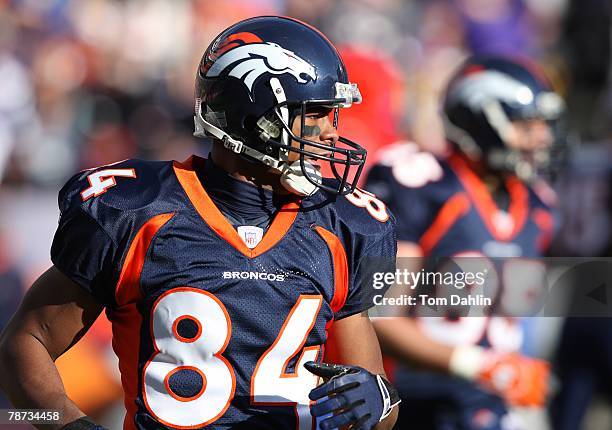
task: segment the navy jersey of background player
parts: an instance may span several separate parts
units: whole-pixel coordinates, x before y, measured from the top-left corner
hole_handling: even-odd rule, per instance
[[[457,152],[442,160],[419,150],[414,144],[397,143],[381,151],[379,163],[369,171],[366,188],[386,203],[397,218],[397,239],[418,244],[426,257],[478,256],[511,258],[493,263],[499,274],[501,292],[495,295],[495,306],[512,314],[512,306],[518,302],[523,307],[526,298],[539,296],[532,282],[524,282],[520,275],[531,268],[542,274],[543,266],[537,261],[523,258],[540,256],[550,240],[554,222],[552,213],[541,194],[553,192],[546,188],[538,193],[512,176],[506,181],[507,197],[506,207],[499,207],[483,182]],[[400,421],[431,428],[471,429],[476,428],[506,428],[512,418],[506,415],[506,409],[500,398],[479,389],[471,383],[434,372],[415,372],[398,367],[395,381],[404,400],[404,408],[400,412]],[[505,351],[520,350],[523,338],[522,329],[514,318],[495,316],[486,318],[418,318],[419,326],[428,337],[449,345],[479,344]],[[403,415],[409,408],[413,411],[408,418]]]
[[[184,163],[128,161],[80,173],[71,179],[60,193],[61,218],[52,248],[52,260],[60,270],[103,302],[113,327],[113,346],[119,358],[127,412],[124,429],[193,428],[203,427],[260,429],[312,428],[308,395],[318,380],[302,366],[307,360],[321,361],[328,327],[334,321],[363,311],[372,305],[367,289],[369,256],[384,257],[394,265],[395,248],[394,223],[382,206],[372,202],[373,197],[360,191],[346,197],[331,197],[321,191],[301,202],[288,198],[257,245],[250,248],[211,200],[197,173],[206,167],[206,161],[194,156]]]
[[[445,159],[438,159],[429,153],[419,152],[415,144],[397,143],[381,151],[380,162],[369,171],[366,188],[383,200],[397,217],[397,239],[418,244],[426,257],[481,256],[506,259],[491,261],[492,266],[499,272],[499,288],[496,293],[486,292],[494,299],[496,308],[511,315],[519,315],[524,311],[525,299],[517,300],[520,294],[535,302],[542,291],[532,282],[525,282],[520,274],[540,275],[544,272],[541,263],[531,258],[540,256],[547,247],[553,232],[554,220],[550,207],[543,200],[554,200],[554,192],[540,183],[538,193],[512,175],[506,180],[507,206],[501,209],[484,184],[459,153],[455,152]],[[435,338],[446,343],[459,344],[464,342],[489,344],[496,341],[501,349],[519,349],[523,337],[518,329],[511,330],[505,319],[493,318],[489,321],[489,335],[499,331],[499,336],[488,336],[481,326],[483,319],[467,318],[461,325],[446,321],[442,324],[437,319],[423,319]],[[492,285],[488,283],[487,288],[492,289]]]
[[[538,257],[547,248],[553,229],[553,217],[548,203],[554,199],[553,192],[542,183],[538,183],[537,194],[534,187],[529,187],[515,177],[509,177],[505,184],[508,196],[508,202],[505,208],[499,208],[483,182],[470,168],[459,153],[454,153],[444,160],[438,159],[429,153],[417,152],[415,144],[399,143],[383,150],[380,163],[369,171],[366,188],[385,201],[398,220],[397,230],[398,240],[411,242],[419,244],[425,255],[446,257],[469,251],[475,251],[490,257]]]

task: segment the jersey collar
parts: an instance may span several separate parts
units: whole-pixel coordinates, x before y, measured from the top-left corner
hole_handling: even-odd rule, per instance
[[[201,157],[192,156],[184,162],[174,162],[173,168],[180,184],[191,202],[202,219],[217,235],[247,257],[254,258],[266,252],[276,245],[286,234],[294,223],[300,208],[300,200],[297,198],[290,200],[281,207],[259,244],[253,249],[248,248],[230,223],[216,206],[201,184],[194,166],[205,161]]]
[[[494,238],[499,241],[510,241],[522,230],[527,219],[528,211],[528,203],[529,193],[525,185],[517,177],[510,177],[506,180],[505,184],[510,196],[510,204],[508,209],[508,213],[513,223],[511,229],[501,229],[494,220],[503,212],[499,209],[489,191],[483,181],[470,168],[466,162],[458,153],[454,152],[448,159],[448,163],[457,176],[470,197],[487,228]]]

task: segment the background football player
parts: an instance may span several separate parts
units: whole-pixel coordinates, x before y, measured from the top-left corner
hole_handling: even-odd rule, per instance
[[[563,103],[534,65],[501,57],[483,56],[469,59],[448,83],[443,110],[446,136],[451,143],[451,152],[442,160],[409,144],[396,144],[383,151],[380,163],[369,172],[367,187],[385,201],[398,218],[398,257],[430,257],[479,256],[482,263],[490,257],[511,257],[500,267],[490,266],[500,281],[488,295],[496,300],[491,309],[511,314],[516,303],[538,297],[538,291],[529,291],[534,281],[533,274],[541,273],[542,266],[525,258],[539,256],[549,243],[553,226],[551,206],[555,196],[538,175],[551,165],[555,140],[555,124],[563,110]],[[542,406],[547,388],[548,363],[521,355],[522,331],[517,321],[501,316],[468,317],[449,314],[436,318],[380,318],[374,323],[384,350],[404,363],[413,363],[432,371],[398,370],[395,381],[403,398],[399,422],[402,427],[450,429],[514,429],[507,405]],[[406,263],[410,270],[419,271],[420,259]]]
[[[194,156],[182,163],[129,160],[81,172],[68,181],[58,196],[61,216],[51,252],[54,265],[35,282],[0,340],[0,382],[16,407],[61,410],[67,429],[98,428],[66,395],[53,361],[78,341],[104,308],[113,326],[113,348],[118,355],[127,412],[124,429],[197,428],[313,428],[316,417],[322,430],[349,426],[356,429],[390,428],[395,421],[397,397],[383,375],[380,349],[369,319],[359,315],[369,307],[367,286],[368,257],[385,257],[393,267],[396,247],[393,220],[374,197],[354,189],[366,155],[358,144],[337,135],[338,109],[361,101],[356,85],[350,83],[336,48],[316,29],[290,18],[260,17],[239,22],[217,36],[203,55],[196,77],[196,136],[212,136],[215,141],[210,159]],[[333,178],[322,178],[321,164],[328,164]],[[321,364],[324,359],[341,365]]]

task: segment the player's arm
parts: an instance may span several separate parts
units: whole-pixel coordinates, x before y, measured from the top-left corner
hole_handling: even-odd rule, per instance
[[[448,373],[450,360],[453,352],[453,347],[435,341],[426,336],[419,328],[414,318],[397,316],[389,318],[377,318],[373,322],[382,350],[387,354],[403,362],[408,362],[424,368]],[[417,272],[422,268],[421,259],[423,255],[421,248],[418,244],[406,241],[398,241],[398,269]],[[395,286],[388,294],[410,294],[411,290]]]
[[[380,375],[386,378],[382,360],[382,356],[377,337],[369,318],[364,315],[356,314],[335,322],[331,327],[329,334],[328,347],[325,358],[326,362],[362,367],[375,375]],[[397,420],[397,408],[393,408],[390,415],[374,428],[378,429],[391,429]]]
[[[399,402],[395,389],[389,384],[385,377],[381,354],[376,335],[368,317],[356,314],[334,322],[329,331],[326,344],[325,363],[318,364],[313,362],[306,363],[306,369],[323,378],[323,383],[311,391],[310,398],[318,402],[310,408],[314,417],[324,418],[319,427],[324,430],[346,428],[370,430],[374,428],[380,430],[391,429],[397,420],[397,410],[394,406]]]
[[[388,213],[385,221],[378,220],[372,227],[379,229],[379,233],[357,238],[361,243],[359,258],[354,267],[348,286],[346,299],[342,307],[335,312],[334,322],[328,329],[328,335],[325,347],[325,364],[307,363],[305,367],[313,373],[324,378],[323,382],[310,392],[309,398],[317,402],[311,406],[311,414],[320,419],[320,428],[324,430],[349,428],[357,430],[384,429],[392,428],[397,418],[397,405],[400,401],[396,389],[386,380],[380,348],[376,335],[366,312],[371,307],[373,294],[378,294],[379,290],[372,287],[373,271],[395,271],[396,242],[393,228],[394,220]],[[377,208],[384,208],[383,203],[378,203]]]
[[[390,318],[378,318],[373,323],[382,349],[384,353],[406,363],[411,363],[419,367],[450,374],[477,382],[482,386],[497,393],[511,403],[522,406],[542,406],[545,400],[546,384],[548,376],[548,364],[541,360],[525,357],[517,353],[500,353],[474,345],[458,346],[451,346],[434,340],[424,334],[417,324],[416,319],[408,317],[392,317]],[[407,270],[417,271],[421,268],[414,265],[422,255],[418,245],[410,242],[398,242],[398,255],[405,258],[398,260],[398,266],[404,265]],[[406,294],[410,292],[402,290],[398,293]]]
[[[61,411],[64,423],[75,421],[85,415],[67,396],[54,361],[80,339],[94,322],[102,310],[102,305],[88,293],[53,266],[39,278],[28,291],[20,307],[0,336],[0,385],[15,407],[34,409],[52,409]],[[53,429],[60,428],[60,425],[45,425],[37,428]]]

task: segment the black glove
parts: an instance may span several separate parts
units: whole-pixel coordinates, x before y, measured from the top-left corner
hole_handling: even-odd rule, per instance
[[[317,418],[333,413],[332,416],[320,422],[320,429],[329,430],[351,425],[351,430],[363,429],[370,430],[390,414],[392,408],[400,402],[397,392],[382,376],[373,374],[359,366],[347,366],[323,363],[318,364],[313,361],[305,363],[304,367],[312,373],[328,380],[311,391],[309,395],[310,399],[316,401],[326,397],[326,399],[311,406],[311,414]]]

